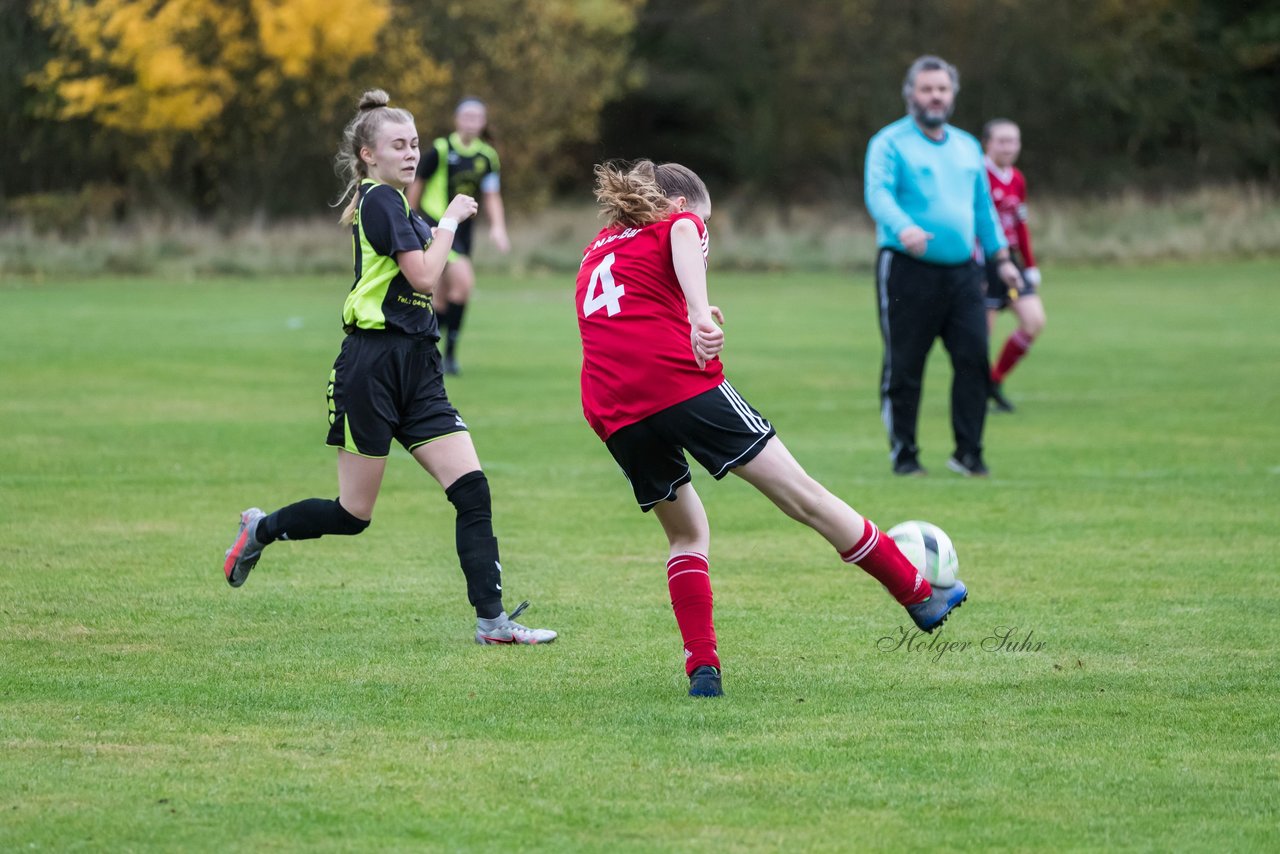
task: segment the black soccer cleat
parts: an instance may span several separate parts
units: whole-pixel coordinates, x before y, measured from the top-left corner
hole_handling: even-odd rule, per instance
[[[988,396],[991,403],[990,409],[997,412],[1008,413],[1013,413],[1015,409],[1014,405],[1003,395],[1001,383],[992,383],[989,388]]]
[[[703,665],[696,668],[690,676],[690,682],[689,695],[697,697],[715,697],[722,696],[721,672],[715,667],[708,665]]]
[[[893,472],[896,476],[911,477],[922,477],[927,475],[927,471],[916,459],[904,459],[894,464],[893,468]]]
[[[967,477],[987,477],[990,473],[979,454],[966,454],[962,456],[953,456],[947,461],[947,466],[950,470]]]

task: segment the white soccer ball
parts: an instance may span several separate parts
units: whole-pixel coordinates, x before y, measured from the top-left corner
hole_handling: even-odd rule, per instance
[[[894,526],[887,533],[903,553],[933,586],[941,588],[953,587],[957,582],[958,560],[955,548],[949,536],[937,526],[927,522],[912,520]]]

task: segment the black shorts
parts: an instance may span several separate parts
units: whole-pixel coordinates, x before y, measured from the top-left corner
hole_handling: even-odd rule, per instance
[[[382,331],[355,331],[345,338],[330,375],[327,394],[329,427],[327,444],[367,457],[384,458],[389,455],[392,437],[409,450],[438,438],[468,429],[446,396],[439,352],[434,339],[412,337],[398,333]]]
[[[662,500],[674,500],[677,488],[691,481],[691,470],[683,452],[688,451],[714,478],[721,479],[733,468],[746,464],[757,456],[776,432],[772,425],[742,398],[726,380],[719,386],[618,430],[606,440],[606,445],[630,482],[637,501],[645,512]]]
[[[454,234],[448,261],[452,262],[464,257],[469,258],[471,253],[474,218],[469,218],[457,224]],[[434,220],[429,220],[434,229],[435,225]]]
[[[470,218],[460,223],[456,229],[452,245],[451,252],[456,253],[457,255],[469,257],[472,249],[473,231],[473,226],[474,218]]]
[[[472,246],[474,217],[458,223],[455,230],[448,261],[451,262],[463,257],[470,257]],[[436,219],[427,219],[433,230],[436,226]]]
[[[998,270],[998,263],[989,259],[986,265],[987,289],[985,303],[986,307],[991,310],[1003,310],[1013,303],[1008,288],[1000,277]],[[1021,283],[1018,289],[1018,297],[1038,294],[1038,287],[1027,281],[1024,267],[1015,258],[1014,262],[1020,273]]]

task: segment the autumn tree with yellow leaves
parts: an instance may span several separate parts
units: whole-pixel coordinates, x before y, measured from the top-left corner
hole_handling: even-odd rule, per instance
[[[86,120],[113,140],[122,168],[147,196],[164,195],[206,211],[302,213],[333,197],[336,185],[329,166],[343,126],[364,89],[377,86],[391,92],[395,104],[414,111],[424,141],[447,128],[453,104],[464,92],[485,98],[503,135],[503,155],[513,195],[536,195],[571,167],[561,155],[569,146],[593,139],[601,104],[619,90],[626,37],[634,23],[635,0],[547,0],[539,4],[494,0],[466,3],[365,0],[358,4],[323,0],[33,0],[32,15],[48,32],[52,55],[29,78],[29,84],[48,96],[43,111],[60,121]]]

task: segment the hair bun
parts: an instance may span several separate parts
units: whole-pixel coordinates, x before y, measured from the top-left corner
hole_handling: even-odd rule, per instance
[[[656,178],[656,164],[651,160],[646,158],[637,160],[633,162],[631,170],[634,174],[647,181],[654,181]]]
[[[372,89],[363,93],[360,100],[358,108],[361,112],[388,106],[390,98],[387,92],[381,89]]]

